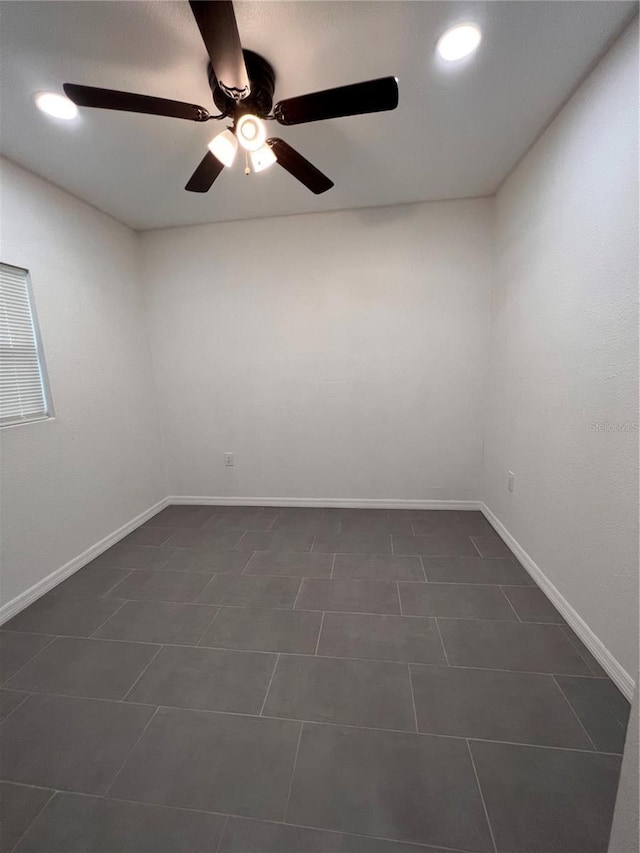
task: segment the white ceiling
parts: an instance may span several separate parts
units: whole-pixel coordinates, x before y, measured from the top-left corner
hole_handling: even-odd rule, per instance
[[[277,126],[278,133],[334,180],[336,187],[316,197],[278,166],[246,178],[240,163],[224,172],[207,195],[188,194],[183,187],[221,125],[87,109],[72,124],[49,119],[37,111],[32,96],[42,90],[60,91],[63,81],[106,87],[198,103],[215,112],[206,75],[207,55],[186,0],[179,2],[2,2],[2,69],[0,150],[9,158],[137,229],[492,194],[636,10],[636,2],[527,2],[236,2],[236,13],[243,46],[263,54],[277,70],[276,99],[390,74],[399,77],[400,105],[396,111],[287,128]],[[476,56],[454,68],[445,68],[434,59],[434,43],[447,26],[467,19],[481,24],[484,39]]]

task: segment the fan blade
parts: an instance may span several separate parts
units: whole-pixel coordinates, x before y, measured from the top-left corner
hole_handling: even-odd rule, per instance
[[[198,166],[185,187],[187,191],[203,193],[207,192],[210,188],[224,167],[222,164],[209,150]]]
[[[284,100],[275,105],[274,114],[278,122],[284,125],[294,125],[308,122],[395,109],[398,104],[398,84],[395,76],[378,79],[308,94]]]
[[[214,73],[220,87],[227,95],[235,100],[245,99],[250,93],[250,84],[245,64],[233,6],[232,0],[189,0],[191,9],[206,47]]]
[[[287,143],[283,139],[274,138],[267,140],[274,153],[279,164],[315,194],[320,194],[330,189],[334,186],[333,182]]]
[[[206,121],[210,118],[208,111],[200,106],[177,101],[119,91],[65,83],[63,87],[65,93],[70,100],[78,106],[99,108],[157,115],[197,121]]]

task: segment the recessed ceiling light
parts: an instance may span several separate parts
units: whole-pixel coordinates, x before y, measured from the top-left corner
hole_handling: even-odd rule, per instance
[[[36,104],[41,111],[56,118],[67,120],[75,119],[78,113],[77,106],[69,99],[66,96],[55,93],[48,92],[38,93],[35,99]]]
[[[437,51],[440,57],[448,61],[453,61],[461,59],[467,56],[476,50],[481,41],[482,35],[479,27],[471,23],[462,23],[454,26],[447,30],[439,39],[437,45]]]

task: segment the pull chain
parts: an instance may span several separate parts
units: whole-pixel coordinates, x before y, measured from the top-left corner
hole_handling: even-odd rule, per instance
[[[245,149],[245,169],[244,171],[245,175],[250,175],[251,171],[249,165],[248,153]]]

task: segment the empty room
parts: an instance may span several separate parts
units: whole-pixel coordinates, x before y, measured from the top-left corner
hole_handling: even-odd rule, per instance
[[[638,3],[627,0],[325,2],[321,0],[95,0],[0,1],[0,852],[5,853],[638,853],[639,502],[638,498],[639,68]]]

